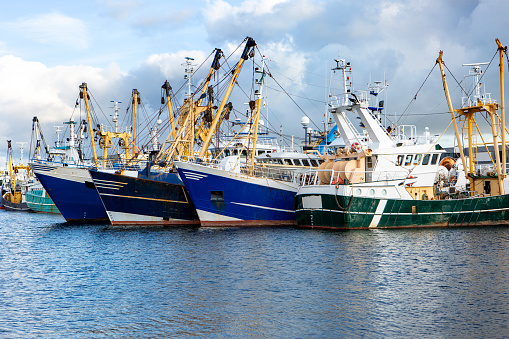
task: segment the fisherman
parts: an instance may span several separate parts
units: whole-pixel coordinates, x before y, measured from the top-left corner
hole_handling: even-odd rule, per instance
[[[426,192],[426,190],[423,191],[422,200],[428,200],[428,196]]]

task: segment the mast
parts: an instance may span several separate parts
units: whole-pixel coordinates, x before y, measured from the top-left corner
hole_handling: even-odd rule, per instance
[[[35,157],[36,159],[40,159],[40,146],[41,140],[39,128],[38,120],[37,116],[34,116],[33,119],[33,128],[32,126],[33,134],[36,138],[35,143]]]
[[[98,167],[98,162],[95,144],[91,118],[89,107],[88,97],[87,90],[87,84],[83,82],[81,86],[80,84],[80,88],[82,91],[83,97],[85,101],[87,114],[88,123],[92,146],[94,159],[95,166]]]
[[[503,46],[497,37],[496,42],[498,47],[499,55],[500,80],[500,104],[501,114],[502,136],[502,175],[504,179],[507,174],[506,161],[507,163],[506,154],[507,150],[506,149],[505,114],[504,82],[503,63],[503,56],[504,52],[507,52],[507,46]]]
[[[175,129],[173,117],[173,113],[171,103],[170,92],[172,89],[168,81],[166,80],[164,84],[162,85],[162,89],[164,89],[166,97],[166,99],[168,107],[168,111],[170,120],[171,130],[172,139],[175,140]]]
[[[262,69],[260,73],[262,74],[258,82],[259,88],[255,93],[256,98],[255,103],[254,129],[253,136],[253,144],[251,152],[250,167],[251,173],[254,169],[254,163],[256,155],[256,149],[258,132],[260,112],[261,110],[261,103],[263,95],[262,93],[265,74],[265,59],[263,56],[262,61]]]
[[[197,119],[194,117],[207,110],[212,111],[212,103],[211,97],[212,95],[209,86],[212,76],[220,67],[219,61],[222,55],[221,49],[215,49],[216,53],[208,74],[201,86],[201,91],[198,99],[192,110],[188,100],[185,100],[184,105],[181,106],[176,129],[177,129],[173,143],[169,148],[165,150],[165,145],[168,143],[171,133],[169,133],[156,158],[157,162],[165,156],[167,161],[177,155],[182,155],[182,150],[189,149],[187,145],[187,140],[191,137],[197,137],[195,131],[191,129],[190,119]],[[200,104],[207,95],[208,91],[210,95],[207,105],[203,106]],[[189,155],[189,153],[183,155]]]
[[[9,172],[10,184],[11,192],[14,193],[15,185],[15,176],[13,176],[12,154],[12,151],[11,140],[7,140],[8,146],[8,154],[9,168]]]
[[[443,54],[443,51],[439,51],[439,56],[436,61],[439,65],[440,70],[442,78],[444,89],[449,109],[453,123],[455,134],[458,144],[460,155],[462,162],[464,170],[465,175],[469,180],[471,184],[471,189],[474,187],[473,178],[467,174],[467,169],[466,162],[463,150],[463,148],[458,128],[455,117],[446,80],[446,77],[443,68],[443,62],[442,58]]]
[[[132,156],[133,160],[135,158],[136,150],[136,140],[137,136],[136,132],[137,122],[137,106],[139,98],[139,96],[138,98],[139,93],[137,89],[133,89],[133,145]]]
[[[206,136],[201,149],[198,156],[199,158],[203,158],[210,144],[211,139],[217,128],[218,122],[221,115],[231,92],[239,74],[243,64],[245,60],[249,58],[252,50],[256,45],[255,40],[249,37],[248,36],[245,48],[241,57],[237,65],[229,85],[226,91],[222,101],[212,122],[210,127],[209,132]]]

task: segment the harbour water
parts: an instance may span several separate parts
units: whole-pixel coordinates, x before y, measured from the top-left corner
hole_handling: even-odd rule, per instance
[[[105,225],[71,225],[64,223],[62,216],[0,211],[0,338],[87,338],[126,337],[130,338],[183,337],[315,338],[320,337],[375,338],[417,337],[421,338],[482,337],[500,338],[509,336],[509,227],[352,231],[332,231],[286,228],[124,228]]]

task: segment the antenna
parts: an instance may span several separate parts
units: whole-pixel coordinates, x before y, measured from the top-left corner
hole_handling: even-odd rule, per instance
[[[23,164],[23,153],[24,145],[27,143],[25,142],[18,142],[16,143],[20,145],[20,164]]]
[[[185,68],[185,72],[184,79],[186,79],[188,82],[188,93],[186,93],[186,97],[190,97],[191,95],[191,78],[194,71],[194,66],[197,66],[197,64],[193,64],[192,61],[194,61],[194,58],[189,57],[185,57],[186,62],[180,65],[187,67]]]
[[[114,106],[110,108],[112,108],[114,109],[114,113],[112,116],[112,121],[114,122],[115,126],[115,133],[118,133],[118,112],[120,108],[119,108],[118,104],[123,103],[121,102],[113,101],[113,100],[109,102],[115,103],[114,104]]]
[[[63,126],[54,126],[56,135],[57,135],[57,140],[55,142],[55,147],[60,147],[60,133],[62,130]]]

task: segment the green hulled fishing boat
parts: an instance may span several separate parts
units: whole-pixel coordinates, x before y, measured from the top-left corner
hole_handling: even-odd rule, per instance
[[[509,224],[509,186],[506,177],[506,151],[500,152],[498,143],[506,150],[506,136],[504,104],[503,55],[508,50],[497,40],[500,68],[501,103],[495,103],[481,85],[483,63],[463,65],[471,67],[469,76],[473,77],[474,89],[471,95],[463,97],[461,109],[453,110],[443,67],[442,51],[437,59],[451,116],[460,155],[459,159],[443,158],[445,151],[426,131],[423,137],[416,137],[415,127],[410,128],[411,133],[402,133],[409,126],[399,126],[391,130],[383,127],[379,115],[367,103],[366,98],[345,88],[345,94],[331,105],[331,112],[335,119],[346,146],[320,166],[319,170],[309,172],[304,176],[296,198],[296,212],[297,224],[301,227],[345,229],[468,226]],[[475,134],[485,141],[475,119],[478,113],[484,115],[491,125],[494,150],[493,164],[489,167],[480,167],[476,160]],[[357,113],[368,135],[358,133],[347,117],[347,112]],[[457,119],[465,131],[468,147],[468,157],[463,150],[464,138],[460,136]],[[338,70],[342,70],[344,79],[347,67],[343,60],[338,60]]]

